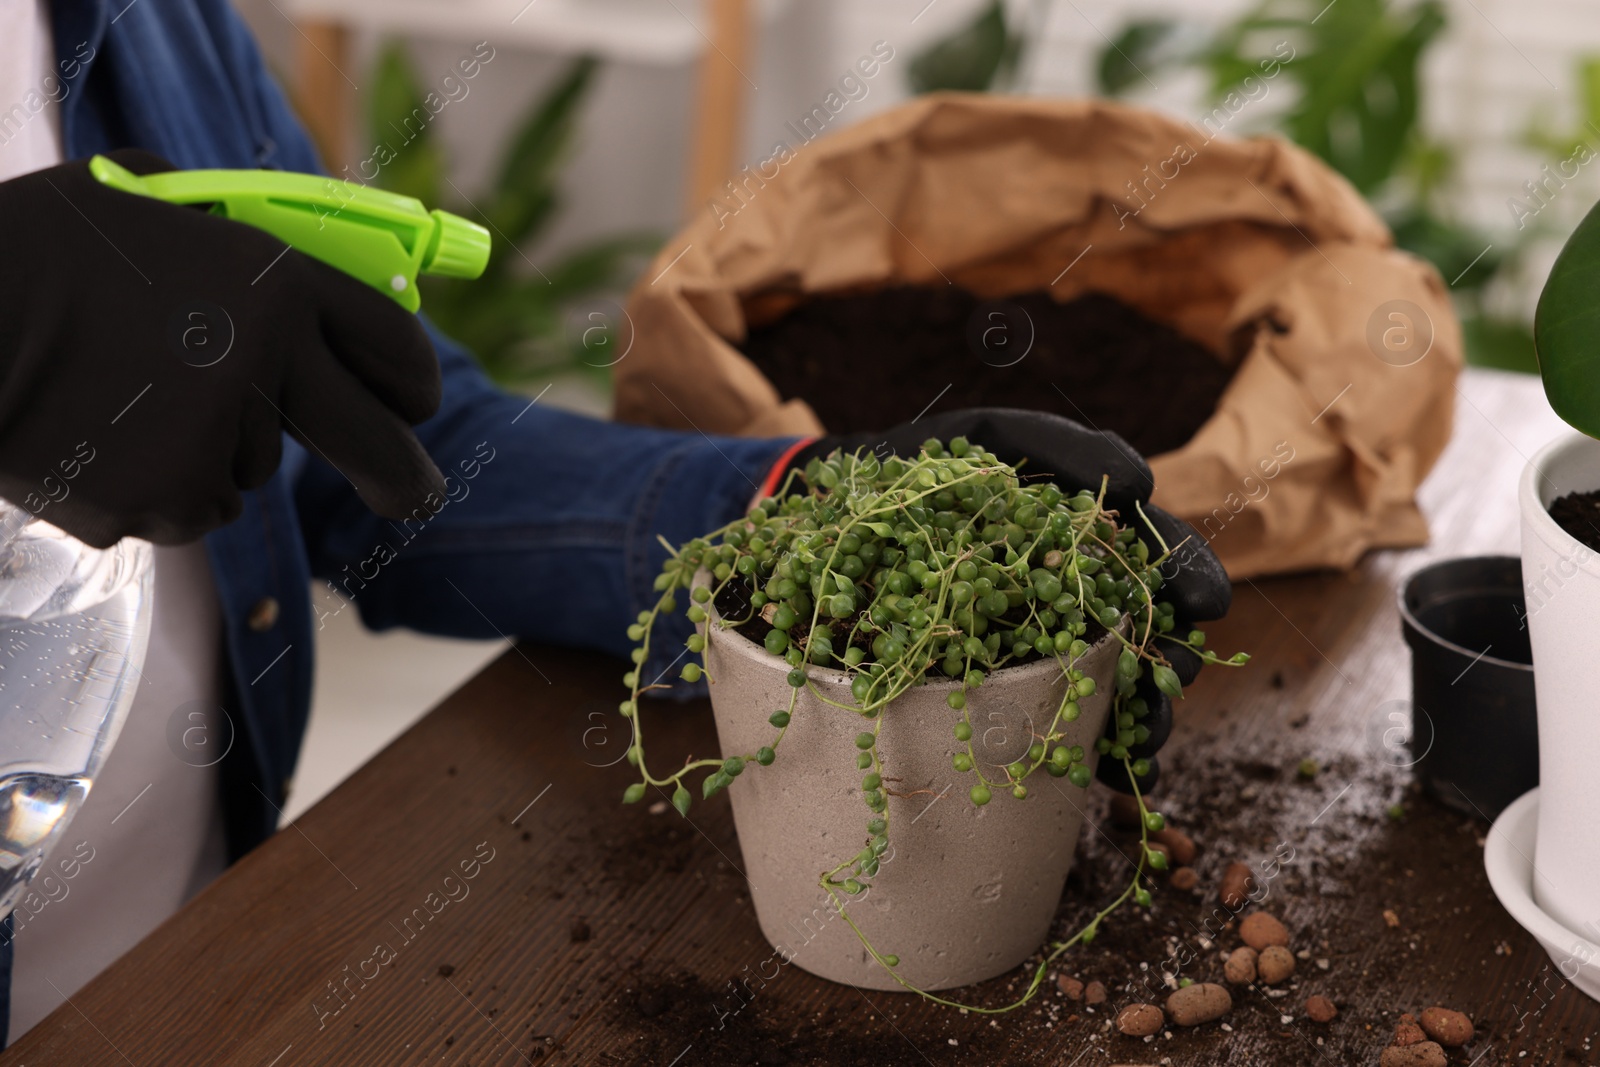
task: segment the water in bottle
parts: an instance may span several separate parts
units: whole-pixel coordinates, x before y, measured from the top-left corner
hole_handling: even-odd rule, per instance
[[[152,549],[146,542],[126,538],[108,549],[94,549],[4,501],[0,501],[0,919],[10,912],[85,799],[120,730],[133,699],[148,640]]]

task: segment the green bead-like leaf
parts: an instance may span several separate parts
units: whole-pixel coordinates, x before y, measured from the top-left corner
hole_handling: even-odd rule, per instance
[[[681,816],[687,817],[691,804],[691,793],[680,783],[677,787],[672,798],[673,805]]]
[[[1133,650],[1124,648],[1119,656],[1116,671],[1119,680],[1130,682],[1134,681],[1138,678],[1140,671],[1140,663],[1137,655]]]

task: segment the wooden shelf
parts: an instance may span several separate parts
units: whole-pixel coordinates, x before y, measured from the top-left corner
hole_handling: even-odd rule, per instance
[[[287,0],[285,10],[297,20],[331,21],[357,29],[449,39],[486,40],[496,46],[574,53],[588,52],[614,60],[669,67],[694,61],[704,52],[710,32],[702,0],[413,0]],[[775,4],[755,4],[758,10],[775,8]]]
[[[590,53],[614,61],[669,67],[698,61],[700,69],[686,190],[690,213],[731,173],[738,151],[753,27],[778,16],[790,0],[455,0],[284,0],[302,40],[294,94],[300,111],[330,168],[337,169],[353,108],[349,93],[356,87],[347,74],[350,30],[468,41],[488,41],[496,47],[564,53]]]

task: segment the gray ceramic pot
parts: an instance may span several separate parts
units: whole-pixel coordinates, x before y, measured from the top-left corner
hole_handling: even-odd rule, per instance
[[[998,791],[987,806],[976,808],[966,794],[977,778],[953,771],[955,712],[945,702],[955,683],[939,681],[910,690],[886,709],[879,749],[893,794],[889,801],[891,846],[871,889],[850,903],[849,912],[880,953],[899,955],[901,976],[924,990],[946,989],[992,978],[1020,965],[1044,943],[1070,867],[1083,818],[1086,791],[1040,771],[1029,777],[1025,801]],[[864,848],[869,811],[862,801],[854,740],[865,721],[803,691],[774,765],[750,766],[729,789],[753,902],[763,933],[786,961],[827,979],[873,989],[903,989],[867,952],[818,885],[819,875]],[[789,704],[788,665],[738,633],[711,627],[706,653],[711,698],[723,754],[749,753],[771,742],[775,732],[767,717]],[[997,672],[968,695],[975,751],[996,769],[1020,758],[1050,724],[1066,683],[1057,662],[1043,660]],[[1108,635],[1076,665],[1097,683],[1077,722],[1065,725],[1067,745],[1082,745],[1091,758],[1108,711],[1119,644]],[[809,677],[832,701],[852,703],[846,673],[812,667]]]

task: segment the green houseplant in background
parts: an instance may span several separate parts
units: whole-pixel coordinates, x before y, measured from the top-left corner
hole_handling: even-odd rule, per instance
[[[1445,199],[1456,169],[1453,147],[1426,137],[1418,126],[1422,89],[1419,72],[1424,57],[1446,26],[1445,10],[1436,0],[1401,5],[1384,0],[1344,0],[1332,6],[1312,0],[1263,0],[1255,8],[1187,48],[1172,46],[1180,31],[1172,22],[1141,22],[1130,25],[1103,51],[1099,67],[1102,90],[1114,95],[1135,85],[1134,68],[1150,71],[1178,66],[1198,67],[1208,74],[1213,102],[1241,89],[1257,68],[1257,58],[1282,40],[1294,48],[1294,56],[1281,67],[1289,88],[1286,106],[1272,107],[1240,133],[1271,127],[1332,165],[1382,212],[1399,246],[1433,263],[1450,286],[1462,321],[1470,361],[1478,364],[1525,371],[1535,370],[1531,331],[1525,322],[1494,314],[1484,302],[1486,286],[1517,255],[1517,244],[1495,239],[1458,220]]]
[[[1024,35],[1009,27],[1003,0],[993,0],[973,21],[951,34],[935,42],[913,59],[908,69],[908,83],[915,94],[942,90],[959,91],[996,91],[1009,88],[1025,43]]]
[[[1422,56],[1446,24],[1443,9],[1434,0],[1403,7],[1380,0],[1346,0],[1321,10],[1312,0],[1266,0],[1249,13],[1222,28],[1196,58],[1210,73],[1213,94],[1219,98],[1259,72],[1254,53],[1284,39],[1295,49],[1284,68],[1296,90],[1287,109],[1279,111],[1276,124],[1287,137],[1324,159],[1370,199],[1382,195],[1398,179],[1404,179],[1418,153],[1432,153],[1434,147],[1421,142],[1416,125],[1419,107],[1418,65]],[[1424,207],[1414,202],[1402,205],[1408,211]]]
[[[583,373],[604,382],[616,342],[610,327],[567,329],[567,312],[584,299],[620,291],[661,240],[657,234],[626,233],[581,245],[546,263],[538,263],[526,252],[548,229],[562,208],[558,181],[572,145],[580,111],[599,64],[591,57],[578,58],[534,104],[505,149],[493,185],[471,200],[447,177],[444,157],[430,125],[415,118],[429,114],[403,46],[392,42],[379,54],[367,116],[374,141],[393,144],[397,133],[404,143],[376,176],[375,185],[451,209],[488,227],[494,240],[489,265],[480,279],[464,284],[451,279],[426,279],[422,292],[429,315],[443,331],[469,347],[495,382],[513,390],[561,373]]]
[[[1539,368],[1549,403],[1565,422],[1591,437],[1600,437],[1600,349],[1595,344],[1600,325],[1600,302],[1594,298],[1600,275],[1600,205],[1592,208],[1572,233],[1552,267],[1538,303],[1535,320]]]
[[[1277,131],[1327,161],[1378,207],[1393,231],[1398,245],[1433,263],[1450,286],[1463,322],[1469,359],[1477,364],[1531,372],[1536,369],[1530,325],[1491,310],[1485,297],[1490,282],[1516,261],[1529,235],[1495,238],[1459,221],[1447,200],[1457,163],[1452,146],[1425,137],[1417,124],[1421,101],[1420,64],[1447,25],[1445,9],[1435,0],[1403,4],[1380,0],[1262,0],[1243,15],[1222,25],[1170,19],[1137,19],[1126,24],[1100,52],[1094,67],[1100,93],[1116,98],[1152,87],[1162,74],[1185,68],[1205,72],[1212,105],[1237,91],[1281,41],[1295,49],[1272,93],[1273,101],[1243,115],[1231,134]],[[913,91],[1007,89],[1015,79],[1048,14],[1049,0],[1038,0],[1026,10],[1028,26],[1008,25],[1005,5],[996,0],[973,23],[929,47],[909,64]],[[1525,142],[1556,159],[1569,158],[1573,135],[1530,134]],[[1585,81],[1584,110],[1600,143],[1600,81]]]
[[[1600,323],[1600,302],[1595,299],[1596,279],[1600,277],[1600,207],[1592,208],[1572,233],[1552,266],[1538,304],[1535,319],[1539,369],[1551,405],[1568,424],[1591,436],[1600,436],[1600,352],[1594,345]],[[1558,133],[1540,121],[1531,124],[1525,140],[1556,161],[1556,180],[1561,183],[1600,154],[1600,59],[1590,57],[1579,62],[1580,121],[1577,129]],[[1535,226],[1546,196],[1554,193],[1547,187],[1529,190],[1529,196],[1511,201],[1519,222]]]

